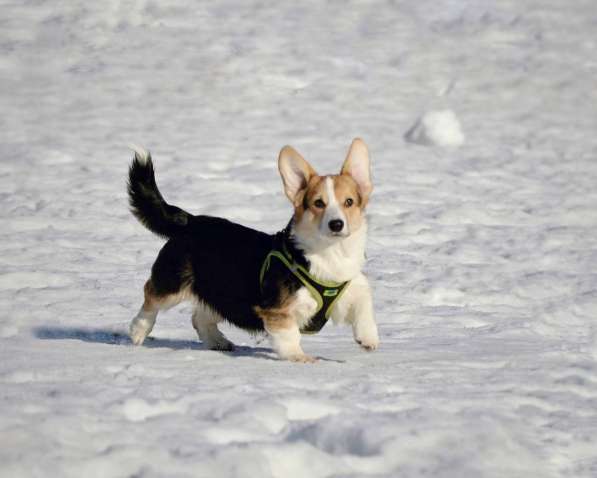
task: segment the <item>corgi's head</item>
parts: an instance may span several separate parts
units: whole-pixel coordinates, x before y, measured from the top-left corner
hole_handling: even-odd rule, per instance
[[[295,233],[303,237],[316,237],[324,242],[332,243],[342,238],[346,238],[360,229],[364,222],[364,211],[372,190],[368,150],[364,142],[357,138],[352,143],[339,174],[322,176],[292,147],[286,145],[280,152],[278,164],[286,195],[294,206],[294,221]]]

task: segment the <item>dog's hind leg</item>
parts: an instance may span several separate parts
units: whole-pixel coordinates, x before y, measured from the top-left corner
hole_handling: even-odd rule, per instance
[[[208,306],[200,302],[194,308],[192,316],[192,324],[198,334],[199,338],[206,347],[211,350],[230,351],[234,350],[234,344],[224,336],[222,332],[218,328],[217,324],[224,319]]]
[[[145,300],[137,315],[132,321],[129,328],[129,335],[134,345],[141,345],[152,330],[155,323],[158,312],[172,307],[176,305],[186,298],[186,291],[182,290],[176,293],[164,294],[157,294],[151,278],[146,283],[144,289]]]

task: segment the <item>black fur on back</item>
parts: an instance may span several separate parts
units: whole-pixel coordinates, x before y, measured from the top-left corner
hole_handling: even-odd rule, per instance
[[[186,232],[169,240],[162,248],[152,268],[151,280],[158,295],[175,294],[188,284],[195,297],[218,313],[229,322],[248,331],[256,332],[264,330],[263,321],[256,313],[255,307],[267,308],[280,306],[282,289],[291,295],[303,285],[285,268],[274,262],[261,291],[259,280],[259,273],[264,260],[273,247],[281,250],[281,241],[288,240],[287,231],[282,231],[274,235],[267,234],[218,217],[198,215],[192,217]]]
[[[129,168],[128,188],[129,200],[131,211],[144,226],[154,233],[165,238],[171,238],[185,231],[191,215],[178,207],[167,204],[160,193],[155,180],[153,163],[149,152],[144,159],[138,152],[135,156]]]
[[[277,261],[273,262],[261,288],[259,278],[262,263],[273,248],[280,250],[284,242],[295,259],[308,268],[308,263],[301,251],[296,249],[290,234],[290,225],[273,236],[221,218],[203,215],[192,215],[165,202],[156,185],[151,157],[147,154],[145,158],[137,153],[129,169],[128,193],[133,214],[151,231],[169,239],[160,251],[152,267],[151,281],[155,294],[162,296],[176,294],[188,286],[197,299],[210,307],[230,323],[252,332],[264,331],[263,321],[256,313],[256,306],[266,309],[280,306],[283,299],[282,290],[287,294],[294,294],[302,285],[299,280]]]

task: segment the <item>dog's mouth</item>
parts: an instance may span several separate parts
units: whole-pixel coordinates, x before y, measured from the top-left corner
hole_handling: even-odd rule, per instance
[[[328,234],[329,237],[336,238],[345,238],[349,236],[351,234],[347,231],[337,231],[339,232],[330,231]]]

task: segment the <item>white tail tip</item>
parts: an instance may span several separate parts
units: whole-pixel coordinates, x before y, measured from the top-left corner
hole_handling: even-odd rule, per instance
[[[135,153],[136,160],[143,164],[146,164],[150,157],[150,152],[144,148],[135,144],[132,144],[132,143],[127,146]]]

